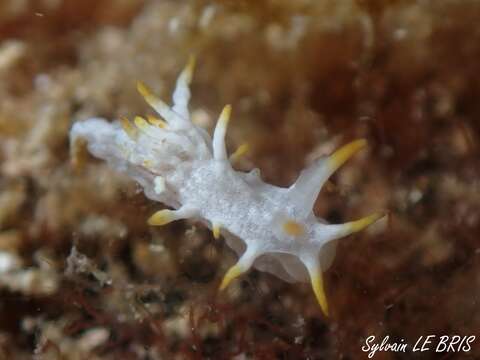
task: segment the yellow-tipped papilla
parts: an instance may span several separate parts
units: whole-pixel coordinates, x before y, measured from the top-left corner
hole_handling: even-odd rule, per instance
[[[169,223],[173,221],[183,219],[192,218],[198,215],[198,210],[194,208],[187,206],[183,206],[176,210],[170,210],[166,209],[158,211],[151,216],[148,220],[148,224],[155,226],[161,226]]]
[[[137,116],[134,118],[134,122],[137,127],[138,128],[143,131],[148,131],[150,125],[148,123],[145,119],[139,116]]]
[[[219,123],[226,127],[227,126],[230,119],[231,113],[232,108],[230,104],[228,104],[224,106],[218,120]]]
[[[347,144],[342,147],[333,153],[328,159],[328,163],[331,168],[332,173],[347,161],[351,157],[357,152],[363,148],[367,145],[367,141],[364,139],[358,139]]]
[[[223,279],[219,288],[220,291],[224,290],[231,282],[233,280],[239,276],[244,273],[250,268],[256,257],[260,255],[257,248],[251,245],[249,245],[236,264],[229,269],[225,275]]]
[[[149,225],[156,226],[161,226],[169,223],[179,218],[175,215],[175,211],[165,209],[156,212],[147,221]]]
[[[328,304],[324,289],[323,279],[322,274],[320,270],[318,270],[310,274],[311,283],[314,293],[319,304],[323,312],[327,317],[329,314]]]
[[[223,109],[220,115],[215,128],[213,138],[213,144],[214,158],[217,160],[222,160],[227,159],[225,144],[225,136],[227,128],[228,123],[230,119],[231,111],[231,105],[226,105]]]
[[[329,309],[327,300],[324,288],[324,284],[320,265],[319,260],[314,254],[306,254],[302,260],[307,269],[309,275],[312,288],[318,303],[320,305],[321,309],[326,316],[330,315],[329,314]]]
[[[172,112],[168,105],[159,98],[155,96],[149,87],[139,80],[137,83],[137,88],[138,92],[142,95],[147,103],[157,112],[163,117],[168,120],[172,113]]]
[[[165,128],[167,127],[167,123],[163,120],[151,115],[147,115],[147,120],[151,125],[156,126],[160,128]]]
[[[220,291],[223,291],[231,282],[233,280],[245,272],[248,269],[244,269],[241,265],[237,264],[231,267],[227,272],[222,280],[221,284],[219,288]]]
[[[215,239],[219,239],[220,237],[220,228],[221,228],[219,224],[214,223],[212,226],[212,229],[213,235]]]
[[[362,230],[373,223],[382,218],[388,214],[385,212],[377,212],[365,217],[355,221],[349,222],[343,225],[348,228],[349,233],[352,233],[357,232]]]
[[[174,92],[172,98],[173,102],[173,106],[172,108],[173,112],[180,116],[183,119],[180,121],[189,123],[190,116],[188,108],[188,104],[190,99],[190,91],[189,86],[192,80],[195,62],[195,57],[191,55],[187,64],[181,73],[177,80]],[[166,121],[170,121],[168,117]]]
[[[133,140],[135,140],[138,136],[138,131],[127,118],[123,117],[121,118],[120,119],[120,123],[123,129],[128,136]]]
[[[146,86],[143,82],[139,81],[137,83],[137,89],[139,93],[143,96],[148,103],[157,99],[156,97],[150,89],[150,88]]]
[[[326,159],[320,159],[307,168],[302,171],[295,183],[289,190],[289,196],[292,202],[298,205],[300,209],[296,212],[298,216],[306,216],[313,209],[315,202],[322,187],[331,175],[356,152],[366,146],[366,140],[362,139],[352,142],[342,147]]]
[[[185,67],[182,73],[185,75],[185,79],[187,84],[190,84],[193,76],[193,74],[195,67],[196,62],[196,58],[194,55],[190,55],[186,66]]]
[[[352,221],[346,223],[340,224],[322,224],[323,230],[323,234],[324,238],[328,241],[336,239],[347,236],[353,233],[358,232],[377,221],[383,217],[388,214],[385,212],[377,212],[365,217],[358,220]]]
[[[177,124],[188,122],[184,117],[180,115],[176,112],[171,109],[166,103],[156,96],[153,93],[143,82],[139,81],[137,83],[137,88],[138,92],[142,95],[147,103],[164,119],[171,125],[172,122],[177,122]]]
[[[229,161],[233,163],[234,163],[237,161],[244,155],[249,151],[249,144],[247,143],[243,143],[238,147],[234,153],[230,156]]]

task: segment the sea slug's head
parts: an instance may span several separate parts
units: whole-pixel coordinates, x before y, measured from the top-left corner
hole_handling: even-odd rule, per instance
[[[158,114],[158,116],[136,117],[131,121],[125,118],[112,123],[97,118],[75,123],[70,133],[73,155],[77,154],[79,146],[86,142],[91,153],[114,164],[115,168],[130,166],[143,168],[147,171],[160,172],[166,168],[171,168],[183,162],[213,158],[211,139],[207,132],[191,122],[188,107],[188,102],[190,98],[189,84],[191,80],[194,63],[193,57],[178,78],[173,98],[173,106],[171,107],[155,96],[151,90],[144,84],[139,81],[137,88],[139,92]]]

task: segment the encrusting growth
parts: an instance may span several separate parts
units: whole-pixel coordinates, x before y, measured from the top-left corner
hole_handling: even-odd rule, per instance
[[[154,226],[164,225],[179,219],[197,219],[212,229],[215,238],[224,237],[227,243],[240,257],[237,263],[228,270],[220,285],[220,290],[225,289],[231,281],[247,271],[252,265],[260,270],[269,272],[287,281],[310,281],[316,297],[324,313],[328,315],[328,307],[323,284],[322,273],[333,261],[335,245],[332,241],[363,229],[383,217],[385,213],[376,213],[361,219],[343,224],[327,224],[313,214],[313,206],[322,187],[331,175],[354,154],[366,146],[366,140],[356,140],[342,147],[330,156],[319,159],[309,167],[302,171],[295,183],[288,188],[281,188],[263,182],[257,168],[247,173],[234,170],[231,164],[248,150],[248,144],[242,144],[229,159],[225,145],[225,137],[231,113],[231,105],[225,106],[220,115],[212,139],[206,131],[192,123],[188,107],[194,63],[193,57],[177,79],[172,108],[157,97],[140,81],[137,86],[139,92],[161,118],[136,116],[133,122],[123,118],[118,122],[110,122],[97,118],[75,123],[70,134],[73,154],[80,153],[74,149],[81,141],[86,141],[88,149],[94,156],[106,160],[113,168],[127,174],[142,186],[147,197],[171,208],[157,211],[148,220],[148,224]]]

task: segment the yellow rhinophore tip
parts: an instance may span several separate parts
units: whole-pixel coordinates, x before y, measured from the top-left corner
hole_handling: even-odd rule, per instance
[[[149,125],[147,121],[143,118],[139,116],[137,116],[134,118],[134,122],[136,126],[140,129],[145,131],[148,130]]]
[[[141,96],[142,95],[146,102],[150,104],[151,106],[155,107],[154,105],[160,101],[153,93],[153,91],[146,85],[143,82],[139,81],[137,83],[137,89]]]
[[[238,161],[239,158],[246,154],[249,150],[249,145],[248,143],[244,143],[240,145],[233,154],[229,157],[230,162],[234,163],[234,162]]]
[[[384,212],[377,212],[358,220],[347,223],[348,226],[351,232],[357,232],[361,230],[375,222],[386,215],[386,213]]]
[[[219,120],[220,123],[225,126],[227,125],[230,119],[231,111],[231,105],[225,105],[220,115]]]
[[[155,111],[164,117],[168,117],[169,115],[173,115],[168,105],[166,104],[158,97],[142,82],[138,80],[137,85],[137,89],[139,93],[143,96],[145,100],[149,105],[155,109]]]
[[[173,211],[165,209],[156,212],[147,221],[149,225],[156,226],[161,226],[169,223],[175,220],[175,216],[173,216]]]
[[[185,68],[184,71],[186,78],[186,82],[189,83],[190,83],[192,79],[196,61],[196,57],[194,55],[190,55],[189,58],[189,59]]]
[[[328,159],[329,162],[334,169],[339,168],[343,164],[354,154],[358,151],[363,148],[367,145],[367,141],[364,139],[360,139],[349,143],[345,145],[331,155]]]
[[[220,235],[220,226],[217,224],[213,224],[212,229],[214,238],[217,239],[219,239]]]
[[[143,82],[139,81],[137,81],[137,91],[144,97],[150,96],[152,94],[150,90]]]
[[[285,233],[291,236],[300,236],[305,234],[305,230],[302,224],[299,223],[293,220],[288,220],[283,223],[283,229]]]
[[[236,264],[237,265],[232,266],[227,272],[224,277],[219,288],[220,291],[223,291],[231,282],[233,280],[245,272],[245,268],[244,270],[240,265]]]
[[[167,127],[167,123],[163,120],[151,115],[147,115],[147,119],[150,124],[156,126],[160,128],[165,128]]]
[[[311,282],[314,293],[319,304],[324,314],[328,317],[329,313],[328,305],[324,289],[323,280],[321,272],[317,272],[319,273],[312,274],[311,277]]]
[[[138,135],[138,131],[137,130],[127,118],[123,117],[121,118],[120,119],[120,123],[123,129],[128,136],[133,140],[135,140],[136,139]]]

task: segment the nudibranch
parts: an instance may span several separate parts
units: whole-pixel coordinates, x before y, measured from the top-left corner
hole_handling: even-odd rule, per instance
[[[328,307],[321,274],[332,262],[335,249],[335,240],[361,230],[384,216],[382,212],[376,213],[358,220],[340,224],[328,224],[314,215],[313,207],[320,190],[329,177],[355,153],[366,146],[366,141],[362,139],[354,141],[342,147],[331,155],[317,160],[310,166],[302,171],[294,184],[288,188],[276,187],[261,180],[258,168],[246,173],[232,169],[231,161],[244,153],[247,146],[243,145],[229,158],[225,145],[225,136],[231,113],[230,105],[225,106],[218,119],[212,139],[208,133],[191,121],[188,105],[191,94],[189,88],[195,63],[192,58],[177,79],[171,107],[157,97],[142,83],[138,83],[137,88],[148,104],[158,113],[159,117],[135,117],[132,123],[127,118],[112,123],[98,117],[75,123],[69,133],[73,153],[80,142],[85,143],[88,149],[95,157],[103,159],[113,168],[131,177],[143,187],[145,195],[152,200],[167,205],[170,209],[159,210],[148,219],[148,224],[154,226],[164,225],[179,219],[195,219],[202,222],[211,229],[215,238],[222,235],[229,246],[240,256],[238,262],[228,270],[221,283],[220,290],[226,288],[230,282],[253,266],[260,270],[269,272],[287,281],[310,281],[319,304],[324,313],[328,316]]]

